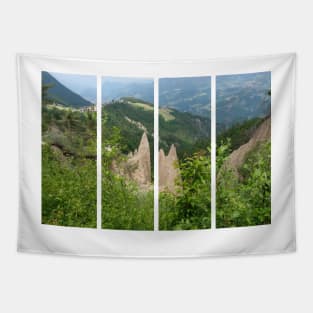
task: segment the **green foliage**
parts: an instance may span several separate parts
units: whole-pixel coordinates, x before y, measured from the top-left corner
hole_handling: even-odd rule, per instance
[[[103,110],[102,125],[103,134],[102,139],[102,228],[111,229],[140,230],[153,230],[153,205],[154,199],[153,190],[147,191],[140,190],[138,186],[113,170],[113,164],[118,167],[125,161],[125,142],[122,135],[122,130],[110,121],[110,114]],[[140,138],[139,138],[136,145],[137,149]],[[128,137],[129,141],[134,138]]]
[[[160,229],[164,230],[177,229],[205,229],[211,227],[211,198],[210,194],[211,178],[211,165],[210,148],[207,149],[206,153],[201,154],[197,153],[183,160],[180,165],[181,180],[177,181],[177,194],[175,195],[165,192],[160,192],[160,202],[159,206],[160,214]]]
[[[46,224],[85,227],[96,227],[96,112],[83,112],[73,109],[53,106],[48,103],[45,90],[50,87],[43,86],[42,129],[42,222]],[[143,132],[142,127],[138,127],[138,122],[147,129],[150,146],[153,147],[153,111],[118,101],[103,108],[102,132],[102,228],[114,229],[153,230],[153,189],[141,190],[139,186],[114,170],[114,166],[125,164],[126,153],[137,148]],[[248,140],[253,132],[263,120],[255,119],[235,126],[219,136],[216,154],[217,176],[217,227],[245,226],[267,224],[271,222],[271,169],[270,165],[271,145],[269,141],[259,145],[247,155],[244,164],[239,170],[239,177],[224,165],[227,158],[235,148]],[[211,162],[209,134],[205,132],[198,136],[192,135],[196,130],[192,125],[204,126],[203,121],[194,120],[195,124],[188,124],[187,116],[173,111],[175,118],[167,121],[160,117],[160,123],[164,147],[169,143],[177,143],[182,149],[179,166],[181,178],[176,181],[176,193],[161,192],[159,196],[160,230],[208,229],[211,225]]]
[[[96,112],[81,112],[73,109],[44,105],[42,111],[42,222],[46,224],[83,227],[96,227]],[[153,191],[140,191],[138,186],[112,171],[113,162],[117,164],[125,160],[125,149],[120,128],[108,123],[109,117],[106,111],[104,111],[102,125],[103,129],[102,158],[102,228],[122,229],[153,230]]]
[[[43,105],[42,112],[42,219],[42,223],[65,226],[90,227],[96,227],[96,119],[96,113],[84,113],[74,110],[57,107],[53,107],[48,105]]]
[[[47,105],[42,107],[42,141],[50,145],[56,146],[62,150],[65,155],[70,155],[79,157],[96,158],[96,112],[82,112],[71,109],[65,109],[61,107],[56,107]]]
[[[141,138],[144,127],[147,131],[148,139],[150,143],[151,153],[153,157],[153,146],[154,116],[153,105],[141,100],[129,97],[127,97],[117,100],[103,106],[103,113],[107,115],[107,132],[102,134],[106,137],[113,127],[120,129],[121,138],[122,152],[127,153],[136,149]],[[205,117],[195,116],[186,112],[180,112],[174,109],[166,109],[170,111],[171,119],[164,118],[164,114],[160,113],[159,121],[160,137],[160,148],[167,152],[172,144],[175,144],[179,158],[189,156],[200,150],[205,150],[210,143],[210,119]],[[139,104],[141,103],[147,107],[151,106],[151,110],[147,110],[142,106],[131,104]],[[154,163],[151,157],[152,164]],[[161,110],[165,110],[163,107]]]
[[[122,152],[126,154],[137,149],[143,132],[143,126],[147,131],[148,139],[151,144],[153,141],[154,123],[153,114],[153,110],[149,111],[142,108],[133,106],[127,103],[116,101],[113,103],[108,104],[103,107],[103,115],[107,117],[102,121],[107,124],[103,128],[103,138],[110,135],[110,133],[114,127],[120,130],[120,143]],[[149,146],[153,149],[153,143]],[[151,151],[151,155],[153,155],[153,151]]]
[[[210,129],[211,127],[210,118],[196,116],[186,112],[182,112],[171,109],[170,114],[175,118],[168,120],[161,115],[159,117],[160,143],[160,148],[167,152],[172,144],[176,146],[179,159],[187,157],[200,150],[205,150],[210,143]]]
[[[271,143],[268,141],[258,145],[254,150],[249,153],[243,165],[239,170],[240,175],[239,179],[231,170],[226,167],[220,166],[218,175],[216,196],[217,218],[217,227],[226,227],[249,226],[267,224],[271,223],[271,168],[270,164],[271,148]],[[228,149],[227,145],[221,145],[219,149],[224,150]],[[221,156],[220,165],[226,159],[225,156]]]
[[[253,133],[264,120],[263,118],[252,118],[254,119],[249,119],[243,122],[238,123],[234,125],[225,131],[220,133],[217,138],[217,146],[222,145],[225,141],[229,140],[230,142],[229,150],[230,152],[238,148],[242,145],[249,141]]]
[[[225,166],[225,162],[231,152],[231,141],[229,138],[218,145],[216,153],[217,181],[216,203],[217,211],[216,213],[217,227],[228,227],[249,226],[267,224],[271,223],[271,168],[270,164],[271,152],[271,145],[270,141],[261,143],[252,151],[247,156],[243,166],[239,169],[240,177],[237,177],[233,171]],[[160,230],[203,229],[210,228],[211,222],[210,173],[211,169],[210,164],[210,150],[207,148],[207,154],[201,154],[197,153],[190,157],[186,158],[180,163],[181,177],[181,181],[177,183],[177,192],[175,195],[165,192],[160,193],[159,209],[160,213]]]
[[[144,191],[140,191],[138,187],[133,183],[127,181],[121,176],[116,175],[109,170],[103,170],[102,187],[102,228],[111,229],[140,230],[153,230],[153,191],[146,192]]]
[[[88,227],[96,227],[96,165],[93,160],[83,159],[79,159],[72,157],[64,157],[63,153],[58,148],[54,149],[44,143],[42,146],[42,223],[47,224],[65,226]]]
[[[48,90],[53,87],[53,84],[43,84],[42,87],[41,95],[42,97],[42,104],[45,105],[47,104],[49,100],[48,99]]]

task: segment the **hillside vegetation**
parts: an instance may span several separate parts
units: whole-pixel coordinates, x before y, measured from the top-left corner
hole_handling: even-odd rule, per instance
[[[116,127],[111,128],[104,118],[102,124],[103,132],[108,135],[102,137],[102,228],[111,229],[138,230],[153,230],[153,211],[154,201],[153,184],[149,190],[143,190],[133,181],[113,170],[113,163],[117,168],[125,166],[126,156],[122,149],[124,141],[119,129]]]
[[[181,157],[191,155],[196,149],[201,148],[205,149],[210,141],[210,119],[192,115],[186,112],[182,112],[168,108],[159,108],[159,121],[160,141],[159,139],[160,148],[167,152],[172,144],[176,145],[178,156]],[[120,130],[122,147],[122,151],[126,153],[133,151],[138,147],[138,143],[142,135],[143,130],[146,131],[150,142],[153,142],[154,125],[153,118],[154,112],[152,104],[133,98],[128,97],[107,104],[102,107],[107,120],[108,128],[116,127]],[[151,153],[153,156],[153,145],[151,145]]]
[[[251,151],[247,155],[245,161],[239,168],[240,177],[236,176],[232,170],[226,167],[222,166],[229,156],[231,143],[230,141],[224,144],[219,145],[217,152],[217,168],[218,174],[216,200],[217,213],[216,218],[217,227],[227,227],[250,226],[267,224],[271,224],[271,142],[269,140],[259,144]]]
[[[236,125],[219,135],[216,154],[217,180],[216,205],[216,222],[218,228],[227,227],[250,226],[267,224],[271,223],[271,144],[270,139],[260,142],[250,151],[246,155],[243,162],[238,169],[239,176],[230,168],[225,166],[232,152],[246,143],[255,135],[256,131],[264,121],[263,119],[252,119]],[[206,151],[201,149],[190,157],[181,159],[178,165],[181,173],[181,180],[177,180],[177,193],[173,194],[164,192],[160,193],[159,209],[160,213],[160,230],[205,229],[211,227],[211,197],[210,193],[211,171],[211,161],[210,146],[208,145]]]
[[[97,188],[96,159],[96,135],[97,123],[96,112],[82,112],[76,108],[91,104],[57,82],[43,72],[43,80],[48,83],[43,85],[42,97],[42,222],[46,224],[83,227],[96,227],[96,192]],[[153,186],[144,190],[134,183],[113,169],[124,164],[128,154],[137,149],[143,133],[147,134],[151,152],[151,166],[153,166],[154,112],[152,103],[131,97],[127,97],[107,103],[102,107],[102,227],[112,229],[153,230]],[[176,147],[179,161],[175,166],[179,167],[180,178],[176,183],[176,193],[161,192],[159,196],[160,219],[160,230],[207,229],[211,224],[211,180],[210,119],[163,106],[159,111],[159,127],[160,147],[167,153],[172,143]],[[217,165],[217,227],[249,226],[271,223],[271,147],[270,138],[253,146],[238,169],[239,176],[224,164],[232,153],[249,141],[266,118],[252,118],[236,124],[225,130],[220,124],[218,130],[216,159]]]
[[[96,227],[96,113],[84,113],[77,111],[43,105],[42,112],[42,223],[65,226],[90,227]]]
[[[236,149],[238,148],[249,140],[255,131],[261,124],[265,119],[266,118],[253,118],[247,120],[243,122],[237,123],[225,131],[220,131],[217,136],[217,145],[221,144],[229,139],[230,146],[229,147],[229,151],[231,152]]]

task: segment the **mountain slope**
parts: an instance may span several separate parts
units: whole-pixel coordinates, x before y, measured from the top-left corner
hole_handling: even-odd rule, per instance
[[[271,86],[271,72],[262,72],[258,73],[233,75],[217,76],[216,81],[216,116],[217,124],[223,128],[227,128],[237,123],[250,119],[258,117],[258,118],[262,118],[270,114],[271,106],[271,98],[270,94]]]
[[[103,112],[106,119],[106,124],[107,132],[116,127],[120,130],[122,137],[123,149],[125,153],[136,150],[143,132],[147,133],[150,144],[151,152],[153,148],[154,118],[154,114],[153,105],[138,99],[132,98],[124,98],[103,106]],[[203,148],[210,144],[210,120],[202,117],[192,115],[186,112],[180,112],[174,109],[164,108],[160,108],[159,113],[159,125],[160,147],[167,153],[173,143],[176,146],[179,157],[192,153],[196,146],[197,141],[204,140]]]
[[[189,155],[198,150],[203,149],[210,145],[210,136],[211,126],[210,119],[199,116],[193,115],[187,112],[181,112],[174,109],[164,108],[160,108],[159,127],[159,137],[160,148],[163,148],[166,153],[168,152],[172,144],[176,145],[178,157],[180,158],[185,155]]]
[[[51,86],[47,91],[47,99],[51,101],[56,102],[65,106],[78,108],[79,107],[89,106],[92,104],[91,103],[76,93],[72,91],[66,87],[62,84],[50,74],[47,72],[42,71],[42,86],[47,85]]]
[[[160,97],[159,99],[161,107],[169,107],[178,110],[182,112],[189,112],[193,114],[208,117],[210,116],[211,88],[211,81],[210,77],[182,77],[178,78],[162,78],[159,83]]]
[[[230,152],[231,152],[238,148],[242,145],[248,142],[257,128],[261,125],[265,118],[253,118],[247,120],[243,122],[237,123],[225,130],[219,129],[217,124],[217,144],[219,145],[224,142],[225,143],[229,138],[230,142]]]

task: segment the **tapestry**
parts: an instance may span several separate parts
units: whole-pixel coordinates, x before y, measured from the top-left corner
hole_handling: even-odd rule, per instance
[[[296,248],[295,227],[294,175],[294,129],[296,54],[289,54],[204,60],[154,61],[117,61],[50,57],[21,54],[17,56],[17,82],[19,106],[19,214],[18,251],[72,255],[114,257],[202,257],[293,252]]]

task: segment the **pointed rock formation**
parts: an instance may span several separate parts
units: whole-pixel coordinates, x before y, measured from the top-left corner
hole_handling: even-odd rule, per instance
[[[111,168],[114,172],[125,177],[130,180],[135,182],[144,190],[151,188],[151,172],[150,149],[148,138],[146,133],[144,131],[138,149],[134,149],[136,151],[128,153],[127,160],[117,165],[113,160]],[[175,145],[172,144],[169,151],[168,155],[166,156],[163,149],[160,149],[159,154],[159,191],[165,191],[173,193],[177,193],[177,183],[181,178],[178,166],[178,159]]]
[[[160,149],[159,154],[159,192],[166,191],[173,193],[176,193],[177,189],[176,185],[177,181],[181,179],[180,172],[178,166],[178,159],[175,145],[172,144],[169,152],[167,156],[165,154],[163,150],[164,149]]]
[[[166,161],[166,157],[163,149],[160,149],[159,152],[159,191],[163,191],[165,184],[166,186],[167,176]]]
[[[146,133],[144,132],[137,150],[136,148],[133,152],[129,152],[126,160],[118,163],[114,159],[111,165],[111,170],[115,172],[115,173],[124,177],[131,181],[135,182],[144,190],[148,190],[151,186],[151,171],[150,150],[148,138]]]
[[[138,185],[143,186],[147,185],[147,186],[151,184],[151,171],[150,150],[148,138],[146,133],[144,132],[141,139],[138,149],[134,151],[133,155],[127,160],[128,165],[134,169],[129,172],[130,179],[138,183]]]

